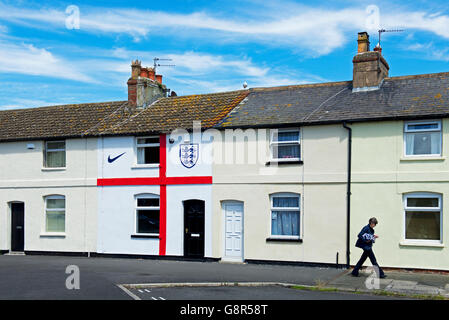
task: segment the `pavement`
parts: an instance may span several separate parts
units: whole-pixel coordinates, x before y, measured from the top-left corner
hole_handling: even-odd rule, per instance
[[[436,298],[449,299],[449,273],[424,271],[409,271],[403,270],[385,271],[386,278],[381,279],[377,277],[372,267],[367,267],[359,273],[359,277],[355,277],[351,275],[352,269],[346,270],[339,276],[326,283],[323,287],[328,288],[335,288],[341,291],[351,292],[398,295],[428,299]]]
[[[295,287],[310,297],[319,295],[312,295],[312,291],[326,293],[332,292],[341,296],[356,296],[354,292],[366,298],[382,295],[393,298],[395,294],[406,295],[412,298],[449,298],[449,274],[397,271],[385,271],[386,279],[373,278],[373,272],[369,269],[361,270],[360,277],[353,277],[349,274],[351,270],[330,268],[261,264],[234,264],[214,262],[179,261],[148,259],[93,258],[81,257],[49,256],[16,256],[0,255],[0,300],[29,299],[63,299],[70,300],[83,299],[92,300],[117,299],[121,300],[135,298],[126,291],[136,289],[135,285],[139,285],[151,291],[157,288],[180,287],[216,287],[201,291],[211,300],[219,298],[206,292],[228,292],[236,299],[248,297],[245,293],[251,291],[249,287],[265,287],[252,291],[269,300],[269,287],[274,292],[282,292],[288,295],[287,289]],[[70,275],[67,271],[67,266],[78,266],[80,275],[80,290],[68,290],[66,283]],[[182,293],[189,291],[184,289],[164,291],[153,297],[158,298],[182,297]],[[186,296],[187,300],[195,295],[200,295],[200,291],[191,291]],[[241,292],[240,297],[232,292]],[[240,290],[243,286],[248,288]]]

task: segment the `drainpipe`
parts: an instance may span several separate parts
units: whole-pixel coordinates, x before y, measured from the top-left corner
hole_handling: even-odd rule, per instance
[[[352,130],[351,128],[347,126],[346,122],[343,122],[343,127],[348,130],[348,163],[347,186],[347,224],[346,247],[346,266],[349,270],[350,264],[350,209],[351,189],[351,164],[352,156],[351,152],[352,146]]]

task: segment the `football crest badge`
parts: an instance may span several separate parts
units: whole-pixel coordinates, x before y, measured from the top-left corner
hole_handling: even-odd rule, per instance
[[[181,144],[180,147],[179,157],[182,165],[187,168],[192,168],[197,162],[199,155],[199,144]]]

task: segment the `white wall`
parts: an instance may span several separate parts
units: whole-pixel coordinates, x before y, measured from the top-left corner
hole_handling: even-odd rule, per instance
[[[0,161],[0,221],[0,250],[10,250],[11,234],[11,214],[9,205],[10,201],[20,201],[25,203],[25,251],[56,251],[89,252],[96,251],[97,235],[96,215],[97,207],[97,192],[96,188],[97,168],[97,139],[90,138],[88,139],[72,139],[66,140],[66,168],[60,169],[49,169],[43,168],[43,141],[21,141],[1,144]],[[66,199],[66,231],[64,236],[54,237],[45,234],[45,208],[44,197],[53,194],[65,195]],[[33,144],[35,149],[27,149],[27,144]]]
[[[157,255],[159,252],[159,239],[150,238],[140,239],[132,239],[131,235],[135,234],[136,221],[135,202],[135,194],[150,193],[159,195],[159,186],[114,186],[110,187],[98,187],[98,253],[136,254]]]
[[[337,251],[339,255],[339,263],[345,263],[346,242],[346,188],[347,166],[347,131],[340,125],[301,127],[301,151],[303,164],[289,164],[271,168],[264,164],[269,160],[269,134],[262,135],[266,141],[258,142],[258,146],[266,150],[248,151],[248,141],[254,144],[254,137],[245,142],[243,138],[244,132],[236,133],[241,136],[235,144],[235,148],[245,149],[245,159],[251,152],[260,156],[257,163],[225,164],[213,165],[213,235],[213,257],[223,257],[224,239],[223,235],[224,223],[221,201],[232,200],[243,202],[244,208],[244,250],[244,259],[289,261],[323,263],[335,263]],[[275,242],[267,241],[271,234],[271,210],[270,195],[274,193],[295,193],[301,195],[300,232],[302,242]],[[224,141],[224,152],[232,151],[233,147],[231,141]]]
[[[159,239],[150,238],[138,239],[130,237],[135,233],[135,194],[150,193],[160,195],[160,185],[150,185],[148,186],[124,186],[98,187],[98,205],[99,209],[98,220],[99,231],[98,242],[98,252],[103,253],[159,255]],[[193,199],[205,200],[205,253],[207,257],[212,254],[211,185],[167,185],[167,212],[166,255],[183,255],[184,235],[184,220],[183,201]],[[99,143],[99,156],[98,167],[101,177],[108,178],[149,177],[159,177],[159,166],[137,168],[135,160],[135,137],[104,137]],[[175,143],[169,144],[170,137],[166,136],[166,156],[167,160],[166,177],[211,176],[211,166],[200,157],[195,166],[189,169],[182,165],[179,158],[179,146],[184,143],[199,142],[198,135],[194,140],[191,134],[188,139],[175,139]],[[123,156],[112,163],[107,162],[108,156],[114,157],[126,151]],[[204,146],[200,143],[200,152]]]

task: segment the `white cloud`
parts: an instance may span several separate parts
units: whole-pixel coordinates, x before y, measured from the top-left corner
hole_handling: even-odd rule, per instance
[[[42,48],[38,48],[30,44],[18,44],[2,41],[0,41],[0,72],[9,73],[17,73],[27,75],[46,76],[56,78],[72,80],[84,82],[95,82],[94,79],[79,71],[72,63],[61,58],[57,57],[47,50]]]
[[[112,8],[103,8],[81,7],[80,12],[81,21],[80,25],[81,31],[92,32],[100,32],[110,34],[129,34],[137,40],[145,37],[153,33],[157,34],[161,32],[182,37],[201,37],[201,41],[215,42],[220,41],[254,41],[258,42],[282,44],[301,49],[312,55],[319,55],[326,54],[344,45],[348,40],[348,32],[354,32],[366,30],[369,13],[364,6],[339,9],[315,8],[311,6],[290,6],[288,11],[283,11],[277,15],[265,13],[263,20],[257,16],[263,16],[262,12],[243,17],[218,17],[206,12],[195,12],[184,14],[145,10]],[[439,13],[432,13],[402,9],[391,10],[383,5],[380,9],[380,22],[382,27],[389,28],[404,28],[431,32],[449,40],[449,16]],[[10,6],[0,5],[0,18],[15,23],[33,23],[37,26],[52,26],[58,29],[65,28],[65,12],[52,9],[20,9]],[[273,10],[273,8],[262,8],[257,10]],[[374,28],[368,31],[374,32],[378,28]]]
[[[444,61],[449,61],[449,47],[443,47],[436,45],[432,42],[427,42],[429,43],[414,43],[407,46],[406,49],[412,51],[418,52],[423,55],[421,57],[429,60]]]

